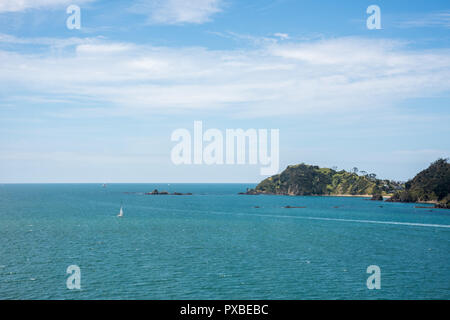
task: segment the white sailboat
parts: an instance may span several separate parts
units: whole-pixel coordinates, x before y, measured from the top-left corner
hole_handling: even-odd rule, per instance
[[[117,216],[118,217],[123,217],[123,208],[121,205],[119,213]]]

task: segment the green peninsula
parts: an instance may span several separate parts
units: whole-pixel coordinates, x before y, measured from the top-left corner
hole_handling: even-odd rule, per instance
[[[288,166],[283,172],[268,178],[259,183],[255,188],[247,190],[246,194],[263,194],[286,195],[332,195],[341,196],[345,195],[360,196],[376,195],[381,196],[387,196],[404,189],[403,183],[387,180],[377,179],[375,174],[368,174],[364,172],[359,173],[356,167],[353,172],[348,172],[344,170],[338,171],[334,169],[326,168],[321,168],[317,166],[309,165],[303,163],[301,164]]]

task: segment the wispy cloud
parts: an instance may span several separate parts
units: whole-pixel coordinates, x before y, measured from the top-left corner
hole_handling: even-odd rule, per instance
[[[423,27],[439,27],[450,28],[450,11],[443,11],[441,12],[431,13],[423,16],[405,20],[400,22],[399,26],[406,28]]]
[[[271,42],[247,49],[218,51],[201,48],[168,48],[113,42],[102,39],[95,39],[85,43],[74,43],[71,47],[67,47],[64,55],[54,55],[51,50],[46,54],[34,55],[11,51],[0,51],[0,86],[28,97],[37,95],[41,98],[69,97],[80,106],[99,107],[100,113],[113,114],[113,110],[121,110],[122,114],[148,114],[198,111],[256,117],[332,112],[344,113],[361,112],[368,108],[382,109],[392,107],[397,103],[411,98],[442,94],[450,91],[450,56],[448,50],[409,50],[402,42],[359,38],[337,38],[327,40],[300,42]],[[1,97],[6,103],[11,103],[9,95]]]
[[[279,38],[283,40],[286,40],[290,38],[288,34],[284,33],[274,33],[274,36]]]
[[[223,0],[156,0],[139,0],[130,10],[135,13],[144,14],[148,16],[149,23],[170,25],[175,24],[188,24],[186,23],[200,24],[211,21],[213,15],[221,11],[223,6]]]
[[[58,7],[71,4],[75,1],[71,0],[0,0],[0,13],[5,12],[19,12],[24,11],[30,9],[36,9],[51,8]],[[78,4],[94,1],[96,0],[77,0],[76,3]]]
[[[0,33],[0,44],[26,45],[35,45],[46,46],[50,48],[61,48],[93,43],[97,42],[103,39],[102,36],[89,38],[90,37],[79,38],[81,37],[57,38],[46,37],[26,38],[22,38],[7,34]]]

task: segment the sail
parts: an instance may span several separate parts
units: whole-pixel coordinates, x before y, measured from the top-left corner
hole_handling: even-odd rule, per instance
[[[118,217],[122,217],[123,215],[123,207],[121,206],[118,216]]]

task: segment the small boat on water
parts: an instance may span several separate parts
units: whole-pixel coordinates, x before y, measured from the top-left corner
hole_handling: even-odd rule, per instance
[[[123,217],[123,206],[121,206],[120,208],[119,215],[118,213],[117,217]]]
[[[103,188],[107,188],[105,187],[108,185],[104,184],[102,186]]]

